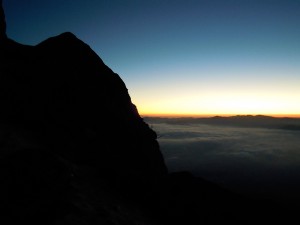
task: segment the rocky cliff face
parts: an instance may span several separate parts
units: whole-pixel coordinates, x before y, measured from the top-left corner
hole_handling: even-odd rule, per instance
[[[5,39],[6,37],[6,25],[4,13],[2,6],[2,0],[0,2],[1,7],[0,8],[0,40]]]
[[[35,224],[46,224],[44,222],[81,220],[70,224],[86,224],[88,220],[102,220],[97,211],[103,210],[108,214],[113,212],[108,206],[114,207],[122,201],[113,199],[121,192],[138,199],[147,188],[166,176],[167,170],[156,139],[156,133],[145,123],[132,103],[126,87],[121,78],[108,67],[103,62],[90,48],[71,33],[65,33],[47,40],[35,46],[28,46],[17,43],[7,38],[4,12],[1,6],[0,13],[0,139],[1,144],[0,161],[0,176],[3,183],[0,189],[1,205],[0,203],[1,219],[6,218],[12,224],[20,224],[30,221]],[[108,218],[124,221],[122,212]],[[90,205],[91,209],[86,211],[84,204]],[[82,213],[81,217],[75,216],[76,212]],[[95,204],[92,199],[98,197]],[[94,205],[105,205],[100,208]],[[105,200],[98,200],[104,196]]]
[[[122,173],[129,174],[134,171],[138,176],[154,177],[166,174],[166,168],[156,140],[156,135],[140,117],[129,96],[125,85],[118,75],[105,65],[99,57],[84,43],[70,33],[65,33],[55,37],[51,38],[35,46],[26,46],[10,41],[2,41],[0,76],[0,95],[1,107],[0,118],[3,123],[12,123],[26,129],[30,129],[39,140],[41,145],[67,158],[80,163],[93,164],[103,170],[117,171]],[[5,23],[4,16],[2,16],[1,36],[5,37]]]

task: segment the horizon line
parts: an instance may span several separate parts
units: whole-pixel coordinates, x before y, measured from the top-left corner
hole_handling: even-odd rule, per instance
[[[140,116],[143,117],[156,117],[173,118],[177,118],[184,117],[189,118],[187,117],[200,118],[207,118],[219,116],[222,117],[243,116],[267,116],[277,118],[300,118],[300,114],[212,114],[180,114],[172,113],[174,114],[168,113],[140,113]]]

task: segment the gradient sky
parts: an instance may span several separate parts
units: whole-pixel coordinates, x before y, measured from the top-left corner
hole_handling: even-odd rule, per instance
[[[132,100],[137,106],[141,114],[296,114],[300,115],[300,0],[293,0],[157,0],[50,0],[3,0],[6,14],[8,36],[21,43],[34,45],[49,37],[68,31],[72,32],[92,47],[92,48],[112,70],[119,74],[128,87]]]

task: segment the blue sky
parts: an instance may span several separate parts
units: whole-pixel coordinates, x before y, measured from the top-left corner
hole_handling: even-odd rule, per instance
[[[113,0],[108,1],[88,0],[71,0],[59,1],[27,0],[29,1],[4,0],[8,30],[8,36],[19,42],[26,44],[36,44],[49,37],[69,30],[92,47],[110,68],[120,75],[127,85],[132,99],[142,114],[300,114],[300,0],[259,0],[175,0],[171,1],[153,0],[146,1],[136,0],[127,1]]]

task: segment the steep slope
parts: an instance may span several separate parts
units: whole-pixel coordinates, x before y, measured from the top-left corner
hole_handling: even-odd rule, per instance
[[[0,40],[5,39],[6,37],[6,25],[4,13],[2,6],[2,0],[0,2]]]
[[[0,117],[0,175],[2,182],[0,189],[1,202],[0,207],[0,223],[11,224],[23,224],[28,221],[32,224],[50,224],[54,223],[73,224],[113,224],[123,224],[131,221],[133,216],[126,216],[124,212],[116,209],[126,201],[121,199],[138,199],[149,191],[149,187],[155,184],[168,173],[156,139],[156,133],[145,123],[132,103],[126,87],[120,77],[104,64],[100,58],[84,43],[68,32],[46,40],[36,46],[28,46],[17,43],[6,36],[6,27],[4,13],[1,6],[0,13],[0,99],[1,104]],[[125,211],[130,211],[127,206]]]
[[[140,117],[134,105],[132,104],[125,85],[118,75],[111,71],[89,47],[70,33],[66,33],[47,40],[34,47],[21,45],[8,40],[1,53],[0,100],[2,104],[2,109],[0,113],[2,121],[17,124],[34,132],[39,129],[36,135],[43,140],[43,145],[48,143],[53,150],[77,162],[92,164],[98,164],[102,169],[117,170],[123,173],[130,174],[130,170],[141,173],[137,176],[160,176],[166,174],[166,168],[156,140],[156,135]]]

